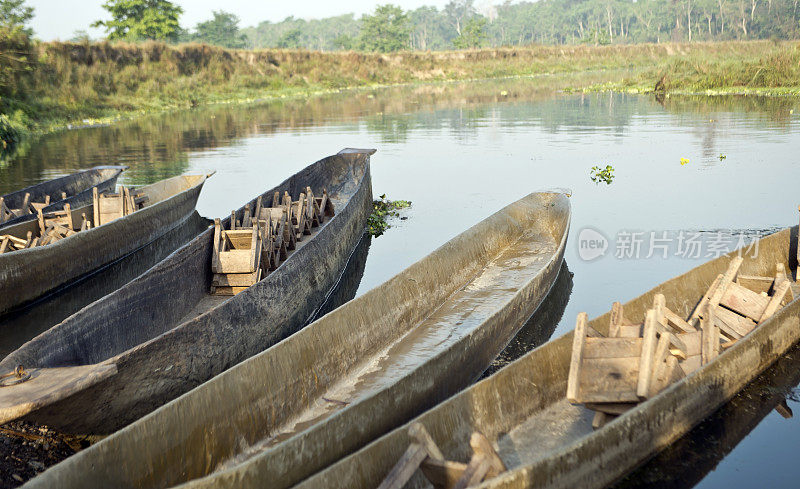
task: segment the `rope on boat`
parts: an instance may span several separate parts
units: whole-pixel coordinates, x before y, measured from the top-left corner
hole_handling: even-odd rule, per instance
[[[13,386],[24,382],[31,379],[31,373],[24,369],[23,365],[18,365],[14,370],[6,374],[0,375],[0,387]]]

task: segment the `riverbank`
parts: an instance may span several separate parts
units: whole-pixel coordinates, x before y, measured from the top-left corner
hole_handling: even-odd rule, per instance
[[[651,66],[641,66],[633,76],[579,88],[585,91],[603,91],[610,90],[634,93],[659,93],[682,95],[748,95],[771,96],[800,96],[800,43],[780,43],[764,41],[760,43],[762,50],[741,55],[737,53],[713,50],[714,45],[708,45],[709,51],[688,53],[663,59]]]
[[[3,78],[2,112],[13,127],[24,133],[40,134],[66,128],[104,124],[156,112],[214,104],[243,103],[282,98],[305,98],[346,89],[405,84],[604,71],[609,74],[605,82],[583,85],[574,79],[557,88],[569,90],[618,90],[632,92],[653,92],[659,79],[667,93],[732,93],[800,95],[800,45],[796,42],[749,41],[745,42],[595,46],[541,46],[437,52],[402,52],[390,54],[347,52],[315,52],[295,50],[230,50],[204,45],[127,44],[121,43],[40,43],[29,46],[27,69],[13,70]]]

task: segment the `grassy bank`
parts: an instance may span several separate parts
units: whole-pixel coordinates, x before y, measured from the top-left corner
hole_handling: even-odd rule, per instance
[[[392,54],[345,52],[328,53],[290,50],[239,51],[201,45],[94,43],[43,43],[14,47],[24,61],[3,67],[0,76],[0,108],[13,126],[24,131],[44,132],[70,124],[90,124],[157,111],[210,104],[282,97],[306,96],[348,88],[392,84],[606,70],[609,79],[592,87],[650,91],[665,74],[666,89],[675,91],[738,90],[742,88],[800,94],[800,49],[797,42],[747,42],[601,46],[546,46],[442,52],[404,52]]]
[[[699,94],[712,95],[735,94],[779,96],[800,96],[800,43],[778,43],[765,41],[752,44],[760,46],[759,50],[742,52],[726,50],[730,43],[709,45],[706,52],[692,52],[665,58],[649,66],[643,66],[632,76],[584,88],[590,90],[619,90],[638,93],[650,93],[660,91],[676,94]]]

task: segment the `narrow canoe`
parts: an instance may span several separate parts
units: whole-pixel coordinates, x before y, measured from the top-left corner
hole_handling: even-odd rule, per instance
[[[0,338],[0,360],[31,339],[44,332],[86,306],[123,286],[157,264],[175,250],[192,240],[208,228],[212,221],[203,217],[195,210],[185,221],[152,242],[133,252],[79,279],[49,293],[44,297],[25,307],[17,309],[10,313],[0,316],[0,331],[4,331]]]
[[[67,237],[51,244],[0,254],[0,313],[4,313],[38,298],[64,284],[70,282],[143,246],[169,231],[187,218],[194,209],[205,179],[205,175],[185,175],[170,178],[136,189],[150,197],[143,208],[105,224]],[[38,236],[38,220],[18,223],[3,229],[2,233],[24,239],[29,231]],[[94,213],[90,202],[87,206],[72,208],[74,219],[80,219],[82,212],[90,216]]]
[[[800,339],[800,300],[794,300],[708,364],[597,430],[591,428],[593,411],[567,403],[566,392],[573,340],[571,332],[536,349],[510,365],[413,420],[427,430],[447,460],[467,462],[471,456],[470,437],[475,430],[485,435],[499,454],[508,470],[478,486],[482,488],[601,488],[616,480],[677,439],[727,401]],[[378,486],[410,445],[409,422],[298,485],[303,488],[373,488]],[[664,283],[623,305],[626,317],[641,318],[652,305],[655,294],[665,294],[668,308],[687,318],[718,274],[725,272],[735,252],[704,264]],[[796,267],[792,252],[796,249],[797,228],[793,227],[759,240],[757,256],[746,255],[741,274],[774,276],[776,263],[782,263],[789,271]],[[608,334],[610,314],[606,313],[588,324],[604,335]],[[426,479],[418,471],[406,488],[429,487]]]
[[[307,186],[317,189],[327,188],[337,213],[303,240],[279,267],[253,286],[232,297],[210,295],[213,228],[208,229],[130,283],[86,307],[19,348],[0,362],[0,371],[9,371],[19,364],[33,372],[31,381],[0,389],[0,423],[20,417],[77,434],[109,434],[225,370],[268,347],[305,326],[330,294],[364,232],[372,204],[369,158],[373,151],[350,151],[319,160],[262,195],[271,199],[274,191],[289,192],[294,199]],[[244,206],[236,212],[238,220],[243,218]],[[254,209],[255,199],[247,204]]]
[[[46,197],[50,197],[50,204],[42,209],[44,213],[60,210],[68,203],[74,208],[85,206],[92,202],[93,188],[97,188],[101,193],[115,188],[117,179],[126,166],[99,166],[87,170],[83,170],[69,175],[44,182],[1,196],[6,207],[12,209],[18,209],[22,207],[26,194],[29,194],[29,202],[45,202]],[[4,220],[0,225],[0,234],[4,234],[3,229],[17,223],[36,219],[36,215],[32,213]],[[62,199],[63,192],[67,195],[67,199]]]
[[[44,488],[58,481],[59,487],[165,487],[185,482],[196,487],[288,487],[327,466],[476,380],[546,296],[561,268],[571,213],[568,198],[561,193],[534,193],[512,204],[472,227],[385,283],[329,313],[295,335],[230,370],[55,467],[30,483]]]

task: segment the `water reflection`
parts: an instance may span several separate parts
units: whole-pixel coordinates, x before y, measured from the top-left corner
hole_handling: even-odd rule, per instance
[[[648,488],[683,488],[695,486],[719,466],[721,461],[772,412],[771,421],[778,426],[797,422],[786,420],[792,417],[792,410],[786,403],[788,398],[796,407],[798,399],[793,396],[800,381],[800,345],[796,345],[793,349],[716,412],[668,448],[612,487],[616,489]],[[741,479],[743,470],[728,470],[713,483],[722,487],[749,487]],[[770,453],[752,453],[754,464],[767,471],[772,464]],[[788,472],[782,479],[787,483],[786,487],[793,486],[796,481]],[[758,478],[775,476],[757,472],[752,475]],[[766,483],[763,487],[775,487]],[[796,469],[785,467],[791,471]]]
[[[360,240],[348,260],[346,266],[334,287],[318,310],[312,315],[308,322],[312,322],[337,308],[355,297],[363,276],[369,250],[372,239],[370,235],[365,233]]]
[[[191,155],[240,144],[244,139],[289,131],[301,133],[315,127],[336,124],[343,132],[356,131],[361,123],[384,144],[406,143],[414,132],[447,129],[456,141],[468,142],[487,129],[538,127],[550,132],[569,131],[579,135],[602,130],[622,136],[635,119],[651,112],[659,105],[651,97],[606,93],[563,96],[553,89],[568,83],[562,76],[409,86],[364,90],[302,99],[273,101],[247,105],[206,107],[125,121],[108,126],[65,131],[27,142],[17,154],[0,165],[0,194],[83,168],[104,164],[126,164],[132,167],[123,177],[123,184],[140,185],[187,172]],[[702,140],[709,162],[723,149],[715,146],[716,135],[726,132],[730,112],[757,114],[749,123],[788,130],[792,117],[790,111],[796,104],[791,98],[732,97],[669,97],[662,106],[670,114],[692,116],[691,132]],[[531,111],[531,102],[537,102],[536,111]]]
[[[79,281],[58,289],[51,294],[23,308],[0,317],[0,358],[4,357],[29,340],[53,326],[85,306],[123,286],[160,261],[173,251],[199,234],[210,225],[211,221],[194,212],[180,225],[151,243],[130,254],[83,278]]]

